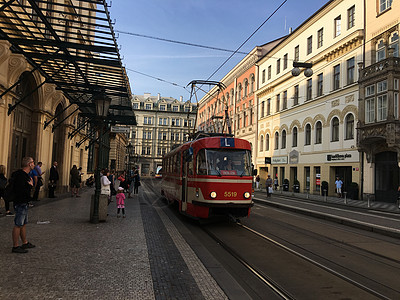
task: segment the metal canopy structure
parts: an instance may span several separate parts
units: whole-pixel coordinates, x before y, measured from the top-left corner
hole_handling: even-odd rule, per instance
[[[7,40],[11,45],[11,52],[22,54],[33,67],[32,72],[37,70],[46,80],[37,86],[47,83],[56,85],[56,89],[61,90],[72,104],[77,104],[82,115],[90,118],[95,117],[95,107],[92,97],[103,90],[112,100],[107,121],[114,124],[136,125],[136,120],[131,106],[129,82],[124,68],[122,64],[106,0],[2,0],[0,4],[0,39]],[[2,96],[11,90],[19,83],[17,82],[1,95]],[[9,115],[18,103],[9,107]]]

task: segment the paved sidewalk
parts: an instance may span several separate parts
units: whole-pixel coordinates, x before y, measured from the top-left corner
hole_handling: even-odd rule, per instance
[[[93,224],[89,223],[90,199],[93,189],[83,191],[81,198],[70,198],[44,199],[29,211],[29,223],[27,227],[27,238],[37,247],[24,254],[11,253],[11,235],[14,217],[0,217],[1,232],[0,261],[0,299],[228,299],[224,293],[161,209],[157,209],[143,198],[144,189],[132,199],[126,199],[126,218],[116,218],[116,202],[112,202],[108,208],[109,215],[105,223]]]
[[[400,214],[400,209],[397,203],[382,202],[363,200],[353,200],[351,199],[334,197],[330,196],[326,197],[319,195],[315,195],[303,193],[297,193],[280,191],[275,191],[274,195],[279,197],[280,195],[285,196],[314,201],[318,203],[323,203],[339,205],[345,207],[353,207],[366,209],[398,213]],[[266,193],[265,189],[256,190],[256,193]]]

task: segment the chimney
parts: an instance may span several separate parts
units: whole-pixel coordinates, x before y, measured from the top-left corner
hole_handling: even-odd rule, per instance
[[[160,97],[160,93],[158,93],[157,100],[160,100],[161,96]]]
[[[180,96],[180,102],[183,102],[183,96]]]
[[[144,93],[144,99],[146,99],[150,97],[151,95],[151,93]]]
[[[293,30],[292,31],[292,27],[289,27],[289,34],[291,34]]]

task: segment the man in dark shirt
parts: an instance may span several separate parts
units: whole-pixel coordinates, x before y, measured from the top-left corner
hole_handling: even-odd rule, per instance
[[[56,197],[54,194],[56,187],[58,179],[59,181],[59,176],[57,168],[58,164],[55,160],[53,163],[53,165],[50,170],[49,185],[49,198],[54,198]]]
[[[35,166],[33,158],[29,157],[23,157],[21,165],[22,168],[12,174],[13,181],[14,203],[15,217],[14,221],[15,225],[12,232],[13,244],[12,252],[17,253],[26,253],[28,248],[34,248],[34,245],[27,241],[26,234],[26,225],[28,221],[28,215],[27,217],[28,207],[28,203],[31,199],[30,193],[33,186],[33,180],[29,174],[30,172]],[[19,246],[19,237],[22,241],[22,246]]]

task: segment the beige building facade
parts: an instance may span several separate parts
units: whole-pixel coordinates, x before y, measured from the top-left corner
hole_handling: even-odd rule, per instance
[[[155,174],[158,167],[162,167],[162,157],[167,153],[175,146],[183,143],[189,140],[189,134],[193,133],[193,129],[195,122],[197,109],[196,105],[187,101],[183,101],[183,96],[179,99],[168,97],[162,97],[159,93],[157,96],[153,96],[149,93],[142,95],[133,95],[132,102],[132,106],[136,116],[137,126],[131,128],[131,130],[128,141],[133,147],[132,152],[137,155],[137,161],[133,162],[139,168],[141,176],[149,176]]]
[[[106,65],[99,56],[93,57],[105,48],[99,47],[94,38],[95,32],[96,13],[103,15],[107,13],[103,5],[82,1],[57,1],[39,2],[32,6],[29,1],[11,1],[3,4],[0,19],[4,39],[0,40],[0,128],[0,164],[5,165],[7,177],[20,166],[23,157],[30,156],[37,162],[42,161],[45,182],[41,192],[41,197],[46,193],[50,166],[57,160],[60,179],[57,188],[58,192],[66,191],[69,187],[71,167],[75,165],[83,168],[84,178],[93,171],[97,160],[96,144],[97,130],[95,123],[90,119],[94,114],[93,85],[97,88],[105,88],[107,93],[112,94],[111,90],[121,90],[122,82],[126,82],[116,47],[109,47],[105,50],[110,54]],[[102,83],[101,75],[109,74],[108,83]],[[98,72],[95,81],[91,81],[93,72]],[[111,86],[115,77],[118,88]],[[107,29],[103,29],[104,36],[107,36]],[[113,97],[120,99],[123,93]],[[110,28],[108,35],[113,36]],[[107,73],[110,68],[113,72]],[[53,21],[58,18],[58,23]]]
[[[363,29],[364,21],[363,1],[331,1],[310,17],[256,64],[259,66],[258,77],[259,87],[256,92],[258,109],[257,147],[255,152],[257,168],[264,184],[267,175],[278,179],[279,186],[288,181],[289,189],[306,193],[323,194],[322,181],[328,184],[327,195],[334,195],[336,177],[340,177],[344,184],[344,190],[349,192],[353,182],[359,185],[361,176],[360,167],[360,156],[357,150],[355,125],[358,117],[358,79],[357,63],[362,60]],[[308,72],[301,68],[298,76],[292,76],[293,62],[312,63],[313,74],[308,77],[304,75]]]
[[[400,155],[400,139],[399,102],[400,68],[399,42],[400,26],[400,1],[378,0],[376,1],[366,1],[366,31],[364,53],[364,60],[360,61],[359,91],[360,95],[359,102],[358,145],[362,158],[363,180],[362,184],[364,197],[375,201],[396,202],[398,198]]]

